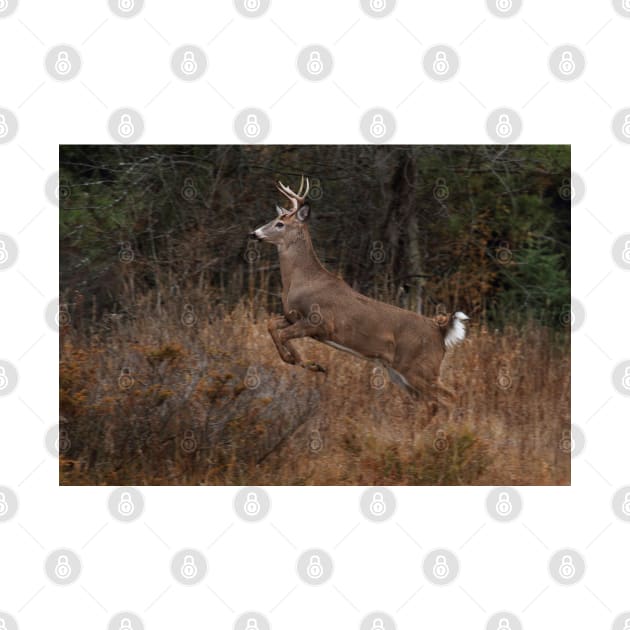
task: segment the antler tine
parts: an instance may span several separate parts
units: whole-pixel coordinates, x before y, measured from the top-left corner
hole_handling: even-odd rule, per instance
[[[282,184],[282,182],[278,181],[276,186],[279,191],[291,201],[292,209],[297,210],[299,206],[299,200],[296,195],[291,189],[291,188]]]
[[[302,201],[303,201],[307,198],[309,190],[310,190],[310,184],[309,179],[310,178],[306,177],[306,188],[304,192],[302,197]]]
[[[301,175],[300,185],[297,194],[296,192],[296,196],[299,198],[302,198],[302,193],[304,182],[304,177],[305,176]]]
[[[302,174],[301,179],[300,186],[297,193],[292,190],[289,186],[285,186],[282,182],[278,181],[276,186],[279,191],[290,200],[294,210],[297,210],[302,203],[303,205],[310,188],[310,183],[308,177],[305,178]],[[306,188],[303,193],[304,181],[306,181]]]

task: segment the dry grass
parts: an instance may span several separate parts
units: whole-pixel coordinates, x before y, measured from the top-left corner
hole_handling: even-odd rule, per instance
[[[524,328],[491,332],[472,324],[467,342],[447,353],[442,372],[443,381],[458,392],[457,407],[448,419],[443,413],[427,426],[424,408],[416,406],[373,365],[310,340],[297,342],[304,355],[328,367],[327,377],[282,363],[267,333],[264,313],[255,318],[243,307],[215,320],[171,307],[158,312],[147,304],[138,306],[133,317],[91,327],[81,334],[70,325],[63,329],[60,365],[61,433],[60,483],[140,485],[148,484],[309,485],[348,484],[371,485],[473,484],[480,485],[570,484],[570,457],[567,440],[570,425],[570,362],[568,337],[531,324]]]

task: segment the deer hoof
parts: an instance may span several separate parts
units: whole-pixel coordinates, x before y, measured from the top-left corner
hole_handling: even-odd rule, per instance
[[[321,372],[325,374],[327,373],[327,372],[326,368],[325,368],[319,364],[313,361],[309,361],[302,363],[302,367],[317,372]]]

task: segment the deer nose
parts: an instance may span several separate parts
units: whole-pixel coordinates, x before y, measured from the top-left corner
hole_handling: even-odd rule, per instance
[[[249,238],[252,239],[258,239],[259,237],[256,230],[253,231],[249,233]]]

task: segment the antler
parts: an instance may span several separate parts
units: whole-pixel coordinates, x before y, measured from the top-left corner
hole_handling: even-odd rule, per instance
[[[283,185],[279,180],[276,185],[276,186],[279,191],[290,200],[292,207],[290,212],[292,213],[298,210],[304,203],[310,189],[310,185],[308,177],[306,179],[306,187],[304,191],[303,190],[305,177],[301,176],[300,186],[297,193],[296,193],[288,186]]]

